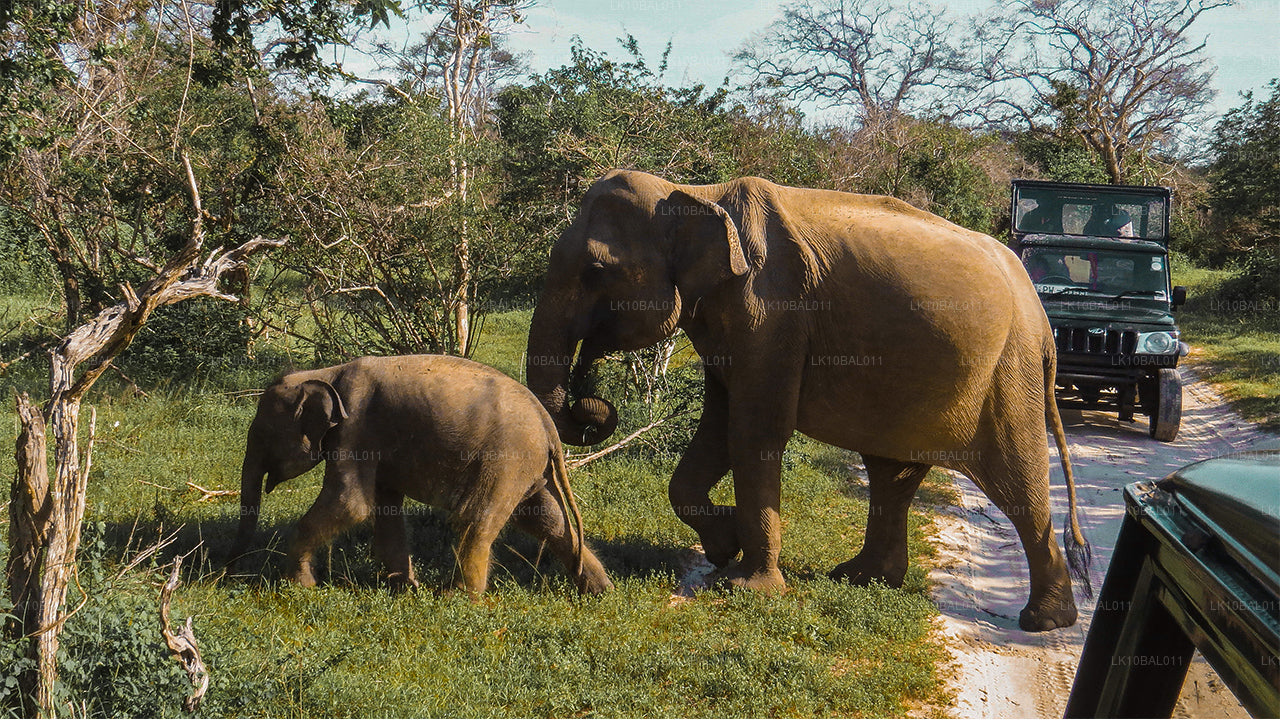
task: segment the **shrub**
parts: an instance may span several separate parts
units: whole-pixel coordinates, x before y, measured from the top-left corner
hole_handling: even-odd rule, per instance
[[[247,349],[251,334],[245,322],[246,313],[242,305],[213,299],[197,299],[158,308],[117,362],[125,372],[141,381],[153,382],[170,378],[206,377],[242,366],[247,362]]]

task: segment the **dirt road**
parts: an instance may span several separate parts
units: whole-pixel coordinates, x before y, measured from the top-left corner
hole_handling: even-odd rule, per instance
[[[957,717],[1062,717],[1095,602],[1078,598],[1081,621],[1071,628],[1040,634],[1024,633],[1017,628],[1017,616],[1028,595],[1026,563],[1012,525],[968,479],[956,477],[961,500],[958,506],[941,512],[937,540],[942,554],[941,567],[931,574],[937,585],[934,596],[941,610],[941,632],[954,655],[953,685],[958,701],[951,714]],[[1093,587],[1101,587],[1124,512],[1121,488],[1135,481],[1160,478],[1189,462],[1275,443],[1276,438],[1237,418],[1222,399],[1184,370],[1184,411],[1181,432],[1174,443],[1159,443],[1149,438],[1144,420],[1122,424],[1114,414],[1069,410],[1063,412],[1081,505],[1080,519],[1093,548]],[[1249,717],[1198,653],[1174,717]],[[1058,532],[1066,512],[1066,494],[1055,452],[1052,480],[1053,514]]]

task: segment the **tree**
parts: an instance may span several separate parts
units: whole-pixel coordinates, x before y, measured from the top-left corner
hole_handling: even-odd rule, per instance
[[[163,257],[183,244],[165,228],[187,198],[184,179],[174,169],[179,149],[187,152],[210,198],[205,209],[216,217],[221,242],[233,244],[273,231],[272,191],[264,182],[286,151],[263,127],[275,93],[261,64],[267,58],[293,72],[313,68],[319,43],[334,41],[338,18],[358,22],[360,7],[391,7],[385,1],[353,7],[343,2],[315,2],[316,18],[298,17],[271,22],[272,10],[241,2],[218,3],[211,14],[193,2],[168,3],[151,0],[70,4],[44,0],[21,0],[6,17],[0,36],[14,56],[0,67],[9,132],[0,161],[0,201],[41,239],[60,280],[65,312],[64,333],[119,299],[115,289],[120,282],[141,279],[159,269],[152,257]],[[253,46],[258,25],[295,34],[271,39],[262,53]],[[64,29],[56,33],[44,25],[56,18]],[[235,30],[219,43],[221,25]],[[242,82],[247,94],[231,86]]]
[[[992,44],[990,59],[984,64],[986,78],[992,82],[986,106],[1000,125],[1015,123],[1059,139],[1078,138],[1097,154],[1112,184],[1124,183],[1131,170],[1127,161],[1134,155],[1146,157],[1157,149],[1171,149],[1180,130],[1202,118],[1214,93],[1210,84],[1215,69],[1203,53],[1205,43],[1194,44],[1188,37],[1193,25],[1204,13],[1232,4],[1230,0],[1016,0],[1012,20],[999,32],[992,32],[986,37]],[[1053,125],[1042,122],[1045,117],[1054,119]]]
[[[1251,266],[1259,291],[1274,299],[1277,294],[1275,281],[1280,272],[1280,121],[1280,80],[1274,79],[1269,83],[1270,98],[1256,102],[1251,92],[1245,94],[1241,105],[1228,111],[1215,127],[1211,146],[1215,158],[1209,169],[1209,207],[1211,214],[1208,225],[1209,244],[1198,251],[1207,259],[1218,262],[1243,255]]]
[[[452,305],[457,351],[467,357],[471,343],[471,327],[470,308],[474,290],[471,226],[468,222],[469,195],[473,172],[468,161],[467,145],[476,139],[489,112],[481,92],[484,83],[481,77],[491,64],[481,62],[493,45],[493,36],[504,23],[521,22],[521,13],[528,3],[508,0],[431,0],[428,7],[444,10],[445,16],[433,33],[440,42],[439,51],[447,51],[447,59],[442,64],[443,84],[450,128],[449,161],[454,200],[462,209],[457,227]]]
[[[471,216],[485,213],[483,198],[479,203],[473,191],[478,169],[471,164],[477,153],[472,146],[492,141],[491,103],[500,81],[512,79],[522,66],[520,59],[502,47],[503,33],[522,21],[533,0],[423,0],[416,6],[430,16],[439,16],[420,41],[400,51],[384,41],[376,45],[376,53],[395,75],[394,81],[349,77],[354,81],[378,85],[405,103],[435,105],[435,98],[441,98],[450,134],[444,150],[449,165],[449,183],[441,199],[454,207],[452,278],[437,277],[448,297],[453,337],[444,349],[465,356],[470,355],[474,329],[472,307],[476,297],[477,286],[474,230]]]
[[[583,46],[577,38],[571,47],[572,62],[503,91],[495,102],[498,127],[508,151],[504,166],[510,181],[502,202],[509,212],[523,214],[528,230],[548,242],[570,221],[589,184],[612,168],[626,167],[655,173],[675,182],[708,183],[725,181],[737,174],[732,164],[733,130],[723,106],[727,94],[723,88],[707,93],[705,86],[673,87],[665,85],[666,52],[655,70],[646,62],[634,37],[618,39],[630,59],[623,63]]]
[[[29,658],[33,661],[22,682],[24,708],[16,708],[20,715],[55,717],[54,690],[58,668],[58,636],[67,616],[63,609],[69,582],[76,572],[76,558],[84,512],[94,432],[92,419],[88,445],[82,454],[79,443],[81,401],[117,355],[126,349],[154,311],[161,306],[203,296],[235,300],[218,288],[223,273],[242,265],[250,254],[264,247],[279,246],[284,242],[257,238],[231,251],[215,251],[203,259],[204,213],[190,161],[182,157],[191,193],[192,211],[187,241],[137,292],[127,283],[120,288],[125,299],[68,333],[53,350],[49,401],[39,410],[24,392],[16,400],[20,427],[16,450],[17,472],[10,495],[9,558],[5,569],[14,610],[7,630],[13,638],[30,638]],[[48,478],[46,426],[53,426],[55,477]]]
[[[735,61],[751,87],[780,90],[793,100],[810,101],[832,107],[852,107],[859,122],[874,124],[886,117],[905,113],[923,116],[936,114],[958,102],[973,66],[962,25],[947,18],[943,10],[921,3],[909,3],[902,9],[882,0],[803,0],[786,5],[780,18],[735,54]]]
[[[507,150],[505,166],[508,180],[501,205],[537,243],[540,261],[526,268],[530,284],[537,286],[552,240],[571,222],[590,183],[611,169],[622,167],[648,171],[678,183],[713,183],[727,181],[739,173],[734,166],[734,126],[724,108],[725,89],[707,92],[704,86],[670,87],[663,81],[670,44],[655,69],[647,63],[634,36],[618,39],[629,60],[620,62],[583,46],[577,38],[571,47],[572,63],[533,78],[528,84],[509,87],[498,96],[495,110]],[[649,399],[655,398],[676,346],[674,337],[649,350],[627,356],[634,377],[643,379]]]
[[[501,186],[491,169],[500,163],[495,141],[482,134],[465,145],[471,200],[465,207],[456,201],[454,166],[449,165],[453,129],[441,102],[429,96],[380,98],[365,95],[311,104],[300,114],[297,131],[291,134],[290,152],[273,184],[281,190],[276,201],[294,231],[295,242],[282,256],[281,265],[294,273],[278,278],[285,289],[299,277],[306,278],[301,306],[294,307],[295,292],[274,293],[277,315],[310,316],[316,360],[343,360],[364,354],[461,353],[456,323],[458,228],[465,223],[473,234],[469,244],[469,296],[483,292],[498,277],[526,261],[523,254],[532,241],[513,233],[493,205]],[[472,306],[472,320],[480,321],[482,306]]]
[[[994,135],[974,132],[945,122],[916,120],[906,115],[857,128],[828,127],[819,131],[823,145],[822,164],[825,186],[842,191],[889,195],[974,230],[989,233],[996,231],[996,218],[1004,214],[1008,204],[1009,152]]]

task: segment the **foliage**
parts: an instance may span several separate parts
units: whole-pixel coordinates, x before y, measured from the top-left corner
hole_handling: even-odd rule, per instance
[[[0,64],[0,162],[7,161],[25,148],[45,146],[48,136],[64,130],[63,122],[42,122],[52,105],[52,92],[72,79],[67,67],[48,49],[62,44],[72,32],[72,26],[79,10],[78,4],[56,0],[9,0],[0,6],[0,45],[4,50]]]
[[[490,169],[497,163],[495,143],[483,135],[465,145],[466,160],[478,170],[470,178],[469,198],[462,202],[453,191],[450,166],[450,132],[441,107],[430,98],[380,100],[361,93],[352,99],[313,104],[297,115],[300,131],[291,139],[291,153],[279,173],[277,202],[296,239],[281,257],[288,275],[277,275],[269,292],[278,302],[272,313],[307,319],[315,329],[313,352],[317,361],[341,360],[372,353],[459,352],[452,311],[460,278],[454,261],[459,227],[471,227],[469,280],[484,292],[510,285],[510,278],[523,272],[531,243],[512,232],[509,221],[493,209],[491,200],[499,191]],[[303,288],[292,284],[299,278],[306,278]]]
[[[233,247],[274,228],[264,178],[284,148],[263,142],[262,114],[271,112],[271,92],[251,96],[238,89],[191,82],[196,57],[207,49],[190,36],[199,30],[194,21],[145,2],[126,8],[109,3],[87,9],[61,47],[67,70],[76,80],[47,89],[45,104],[23,112],[45,133],[0,166],[0,198],[42,244],[49,261],[56,269],[65,310],[64,330],[119,300],[121,283],[135,283],[153,275],[164,258],[180,246],[187,233],[188,183],[178,158],[180,150],[192,158],[193,169],[208,201],[209,230],[219,244]]]
[[[1242,104],[1226,113],[1215,128],[1211,145],[1214,159],[1209,169],[1209,207],[1211,216],[1204,242],[1195,250],[1200,257],[1217,265],[1229,258],[1245,254],[1261,291],[1272,299],[1277,299],[1276,278],[1280,270],[1277,259],[1280,242],[1280,79],[1270,81],[1270,98],[1255,102],[1252,93],[1247,93]]]
[[[1131,178],[1130,159],[1174,148],[1180,131],[1202,119],[1212,94],[1212,66],[1202,52],[1205,44],[1193,45],[1189,37],[1190,28],[1205,13],[1231,4],[1232,0],[1057,0],[1050,2],[1019,0],[1009,17],[995,20],[987,27],[1005,26],[987,39],[996,55],[984,65],[991,83],[984,118],[996,117],[1060,139],[1077,138],[1096,154],[1112,184],[1122,184]]]
[[[197,382],[199,378],[220,375],[246,364],[250,332],[246,324],[244,305],[206,298],[162,307],[155,312],[117,363],[129,376],[148,385],[155,385],[178,377],[189,383]]]
[[[318,0],[304,4],[266,0],[222,0],[215,4],[210,26],[210,36],[216,48],[227,57],[211,67],[222,82],[233,77],[229,71],[236,63],[253,69],[266,62],[277,68],[298,70],[305,75],[331,76],[341,70],[322,59],[321,53],[324,49],[350,44],[351,32],[367,24],[371,28],[381,24],[390,28],[390,16],[403,17],[400,0],[356,0],[352,3],[333,0]]]
[[[158,601],[147,580],[161,580],[153,559],[144,572],[119,575],[106,536],[105,522],[87,523],[79,560],[81,597],[69,597],[69,605],[85,604],[67,623],[59,658],[62,701],[90,717],[183,717],[182,702],[190,687],[179,665],[171,658],[158,630]]]
[[[756,93],[731,108],[728,113],[733,141],[726,150],[731,153],[736,174],[762,177],[780,184],[801,187],[829,187],[831,179],[824,171],[825,146],[819,134],[805,127],[804,115],[779,94]]]
[[[1194,347],[1188,359],[1201,377],[1212,384],[1231,402],[1238,413],[1272,431],[1280,430],[1280,305],[1275,296],[1275,288],[1280,279],[1273,268],[1268,276],[1249,266],[1251,261],[1260,264],[1257,253],[1248,257],[1244,267],[1219,270],[1196,268],[1183,260],[1173,263],[1174,282],[1188,287],[1188,301],[1178,318],[1184,339]]]
[[[841,179],[832,189],[894,196],[967,227],[984,232],[994,232],[1000,217],[1007,211],[1009,174],[996,157],[1003,149],[996,138],[969,132],[948,123],[918,121],[905,117],[895,117],[876,124],[866,124],[856,130],[829,128],[824,131],[825,153],[824,170],[829,177]]]
[[[21,691],[21,679],[23,675],[33,670],[36,664],[27,651],[28,640],[13,637],[7,632],[0,632],[0,713],[7,716],[16,714],[23,704],[23,697]],[[19,620],[12,615],[13,605],[8,593],[0,594],[0,626]],[[0,536],[0,558],[8,558],[8,549],[5,537]]]
[[[42,292],[53,284],[54,273],[37,232],[24,223],[20,217],[9,209],[0,207],[0,293],[11,294],[33,294]]]
[[[619,40],[630,59],[623,63],[585,47],[576,39],[571,47],[572,63],[532,78],[527,85],[509,87],[497,97],[495,110],[499,131],[508,149],[503,168],[510,179],[502,200],[509,213],[520,213],[520,224],[547,242],[575,214],[577,203],[591,182],[612,168],[629,168],[655,173],[675,182],[710,183],[731,179],[734,174],[726,149],[732,145],[732,128],[723,110],[724,89],[708,93],[703,86],[671,87],[663,83],[666,53],[655,70],[647,64],[634,37]]]
[[[1109,180],[1105,169],[1097,156],[1080,140],[1074,137],[1058,138],[1039,133],[1023,132],[1018,135],[1015,144],[1017,149],[1037,170],[1045,179],[1061,182],[1105,183]]]

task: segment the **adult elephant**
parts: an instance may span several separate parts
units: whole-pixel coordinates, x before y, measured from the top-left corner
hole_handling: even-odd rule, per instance
[[[683,328],[705,365],[704,409],[697,429],[670,482],[670,498],[676,514],[695,530],[723,582],[766,591],[786,587],[779,569],[781,456],[793,430],[862,454],[869,474],[870,506],[865,542],[857,556],[833,569],[833,578],[900,585],[907,569],[907,509],[920,482],[934,464],[969,476],[1012,521],[1022,541],[1030,569],[1030,599],[1018,618],[1022,629],[1039,631],[1072,625],[1077,616],[1067,564],[1054,538],[1050,513],[1046,419],[1055,437],[1067,479],[1070,532],[1064,535],[1073,574],[1087,582],[1088,549],[1076,520],[1074,486],[1053,394],[1056,359],[1051,330],[1032,284],[1014,254],[990,237],[967,230],[895,199],[780,186],[755,177],[709,186],[677,185],[639,171],[613,171],[591,186],[574,221],[553,247],[545,288],[533,317],[528,346],[527,383],[550,413],[565,443],[597,444],[616,427],[616,412],[583,382],[592,363],[608,352],[642,349]],[[732,470],[737,507],[713,505],[707,493]]]

